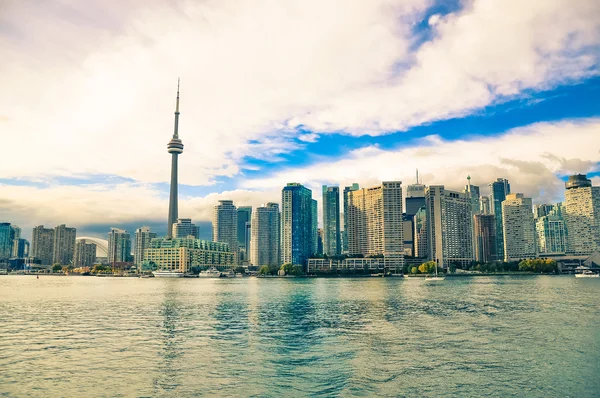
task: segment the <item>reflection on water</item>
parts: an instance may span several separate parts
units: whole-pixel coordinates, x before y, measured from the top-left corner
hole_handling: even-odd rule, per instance
[[[594,397],[600,389],[600,310],[597,303],[600,287],[599,281],[560,277],[504,277],[450,278],[438,285],[423,281],[385,278],[347,279],[155,279],[109,278],[0,276],[0,395],[10,397],[33,396],[314,396],[473,396]]]

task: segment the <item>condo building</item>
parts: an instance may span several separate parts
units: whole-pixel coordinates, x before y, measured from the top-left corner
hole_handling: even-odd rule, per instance
[[[496,226],[496,235],[497,241],[496,245],[497,251],[497,258],[500,259],[504,258],[503,222],[502,207],[502,203],[510,192],[510,185],[507,179],[498,178],[495,182],[489,184],[489,188],[490,214],[495,214]]]
[[[349,192],[359,190],[359,183],[353,183],[352,185],[344,188],[343,193],[343,214],[341,218],[341,224],[342,222],[341,230],[342,252],[344,254],[348,253],[348,242],[347,229],[348,221],[347,217],[348,211],[348,198]]]
[[[252,214],[252,206],[241,206],[237,208],[237,233],[239,256],[239,262],[242,263],[249,261],[250,253],[250,238],[251,240],[250,230]]]
[[[150,247],[145,250],[142,269],[147,270],[171,270],[185,273],[190,272],[192,267],[215,267],[221,270],[234,266],[234,253],[230,251],[228,243],[213,242],[192,238],[188,238],[182,238],[164,239],[160,238],[154,239],[150,242]]]
[[[39,259],[42,265],[51,265],[53,260],[54,238],[54,229],[50,228],[46,228],[42,225],[33,228],[31,247],[31,256]]]
[[[72,264],[75,250],[76,232],[76,228],[67,227],[63,224],[55,227],[54,231],[53,254],[53,258],[52,262],[56,264],[57,263],[63,265],[68,265]]]
[[[181,238],[192,237],[198,239],[199,237],[199,228],[194,224],[190,218],[178,218],[176,223],[173,224],[172,229],[172,238]]]
[[[495,261],[497,260],[496,235],[496,227],[495,216],[490,214],[476,214],[474,217],[475,252],[475,259],[476,261],[485,263]]]
[[[76,241],[75,251],[73,265],[76,267],[91,267],[94,265],[96,258],[96,252],[97,248],[96,244],[89,242],[84,239]]]
[[[134,261],[135,265],[140,269],[144,260],[144,253],[146,249],[150,247],[151,240],[157,237],[156,233],[152,233],[150,227],[142,227],[135,230],[135,240]],[[182,219],[178,219],[178,223],[173,225],[173,234],[177,239],[179,236],[178,234],[180,230],[176,227]],[[188,232],[197,232],[197,229],[194,225],[194,229]],[[184,236],[190,235],[189,233]]]
[[[315,218],[316,203],[312,198],[312,191],[300,184],[296,183],[289,183],[282,189],[281,228],[281,260],[283,264],[289,263],[299,265],[305,267],[307,259],[315,252],[317,244],[316,240],[317,236],[317,218]]]
[[[423,205],[416,213],[413,218],[414,228],[413,241],[414,251],[413,256],[420,258],[427,258],[429,253],[428,249],[427,232],[426,213],[426,209]]]
[[[108,263],[114,265],[118,263],[125,263],[131,261],[131,238],[129,233],[122,229],[112,228],[108,235]]]
[[[279,205],[276,203],[269,203],[255,209],[251,222],[250,261],[251,265],[260,266],[266,265],[271,266],[279,266],[281,257],[280,254],[280,220]]]
[[[238,230],[237,209],[232,200],[219,200],[219,204],[213,207],[213,218],[212,222],[213,228],[213,241],[216,242],[227,243],[230,251],[234,253],[235,262],[237,265],[238,251]]]
[[[536,257],[536,250],[535,233],[532,202],[532,198],[525,198],[523,194],[519,193],[508,194],[502,204],[503,223],[504,261],[516,261]]]
[[[322,186],[323,200],[322,204],[323,208],[323,252],[325,255],[332,256],[340,255],[342,251],[340,228],[340,192],[338,186]]]
[[[600,187],[594,187],[586,175],[574,175],[569,177],[566,183],[565,200],[563,204],[563,217],[565,222],[567,237],[567,254],[575,256],[587,256],[596,251],[600,251]]]

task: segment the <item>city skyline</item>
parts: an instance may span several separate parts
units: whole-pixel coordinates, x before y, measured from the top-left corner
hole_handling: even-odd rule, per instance
[[[164,218],[169,198],[169,160],[164,152],[165,139],[174,126],[170,113],[175,80],[180,75],[185,88],[185,156],[179,159],[179,216],[201,222],[210,221],[214,204],[225,199],[255,207],[278,199],[281,187],[294,180],[317,193],[322,185],[372,186],[382,181],[401,180],[405,186],[414,182],[414,169],[419,168],[422,182],[461,192],[468,174],[482,190],[498,177],[509,179],[512,192],[521,192],[535,203],[555,203],[563,199],[563,183],[570,174],[586,173],[595,185],[600,185],[600,156],[595,145],[600,127],[599,111],[593,106],[599,85],[596,40],[596,9],[591,2],[572,3],[532,1],[527,9],[509,1],[498,4],[414,1],[399,5],[378,1],[348,4],[342,17],[335,6],[306,1],[302,13],[291,12],[286,4],[264,6],[241,2],[231,9],[218,3],[169,5],[159,1],[116,8],[91,1],[85,7],[47,2],[36,8],[17,2],[4,8],[8,27],[0,42],[11,63],[0,65],[0,81],[6,89],[0,96],[0,130],[6,147],[26,147],[27,162],[22,161],[22,152],[10,151],[0,167],[0,218],[21,226],[28,240],[35,225],[75,225],[84,236],[117,227],[130,231],[147,224],[161,236],[167,233]],[[36,29],[26,34],[14,23],[26,17]],[[211,53],[211,63],[197,54]],[[55,38],[42,44],[36,37]]]

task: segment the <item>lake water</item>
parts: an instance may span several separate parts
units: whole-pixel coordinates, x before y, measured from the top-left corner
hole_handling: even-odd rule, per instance
[[[40,397],[75,396],[79,397],[244,396],[385,396],[600,397],[600,280],[562,276],[448,278],[440,285],[430,285],[423,281],[388,278],[345,279],[155,279],[40,276],[0,276],[0,397]]]

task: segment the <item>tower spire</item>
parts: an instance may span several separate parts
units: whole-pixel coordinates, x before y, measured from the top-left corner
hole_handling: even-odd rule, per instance
[[[175,117],[174,130],[173,138],[177,139],[178,137],[178,129],[179,113],[180,115],[179,108],[179,93],[180,79],[178,78],[177,92],[176,103]]]
[[[416,184],[419,184],[418,167],[416,170]]]

